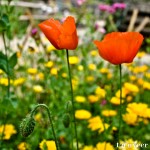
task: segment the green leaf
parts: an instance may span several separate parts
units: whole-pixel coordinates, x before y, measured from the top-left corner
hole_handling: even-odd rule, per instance
[[[6,25],[4,21],[2,20],[0,20],[0,32],[2,32],[6,30]]]
[[[10,57],[9,62],[9,66],[12,70],[14,68],[17,63],[17,53],[15,53]]]
[[[10,26],[9,18],[7,14],[3,14],[0,20],[0,32],[6,31]]]
[[[5,73],[9,72],[7,70],[7,66],[6,55],[4,55],[1,51],[0,53],[0,69],[4,71]]]

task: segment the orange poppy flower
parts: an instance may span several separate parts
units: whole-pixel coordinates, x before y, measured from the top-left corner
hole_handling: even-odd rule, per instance
[[[97,47],[99,51],[100,56],[104,59],[110,62],[111,63],[116,65],[124,63],[131,63],[136,55],[141,45],[144,38],[143,37],[140,33],[136,32],[114,32],[107,34],[102,41],[94,41],[94,43]]]
[[[60,50],[61,49],[68,49],[72,50],[76,49],[76,48],[78,44],[78,40],[76,28],[75,21],[73,17],[69,16],[68,16],[64,22],[62,24],[57,20],[52,19],[52,18],[43,22],[39,24],[39,26],[42,31],[51,43],[55,48]]]

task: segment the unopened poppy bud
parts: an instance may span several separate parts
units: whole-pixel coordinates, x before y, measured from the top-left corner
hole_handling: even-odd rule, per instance
[[[27,137],[33,132],[35,124],[35,121],[33,117],[29,116],[28,116],[24,119],[23,119],[20,125],[20,132],[23,137]]]
[[[67,113],[71,113],[72,111],[72,105],[71,101],[68,101],[66,104],[66,111]]]
[[[63,123],[66,129],[67,128],[68,128],[70,124],[70,116],[67,112],[65,115],[64,113],[63,119]]]

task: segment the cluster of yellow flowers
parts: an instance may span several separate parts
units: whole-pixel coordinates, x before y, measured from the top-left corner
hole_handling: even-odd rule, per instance
[[[143,120],[146,125],[148,122],[147,118],[148,120],[150,117],[150,108],[148,108],[148,105],[144,103],[138,103],[132,102],[134,103],[129,103],[127,106],[126,111],[127,109],[127,113],[123,115],[123,119],[127,124],[132,125],[136,125],[139,121]]]
[[[15,129],[14,125],[10,124],[5,124],[7,125],[1,125],[0,128],[0,134],[4,134],[3,137],[4,140],[9,140],[13,134],[16,134],[17,132]]]

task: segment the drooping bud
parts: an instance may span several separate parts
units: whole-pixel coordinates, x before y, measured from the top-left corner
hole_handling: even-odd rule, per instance
[[[67,128],[68,128],[70,124],[70,117],[69,113],[65,113],[63,117],[63,123],[66,129]]]
[[[20,125],[20,132],[23,137],[27,137],[33,132],[35,124],[35,122],[34,118],[29,115],[30,116],[28,116],[24,119],[22,121]]]

